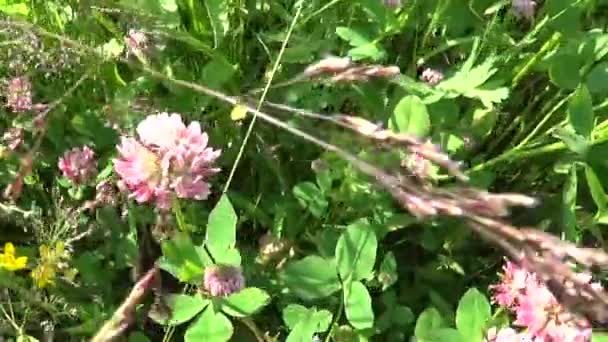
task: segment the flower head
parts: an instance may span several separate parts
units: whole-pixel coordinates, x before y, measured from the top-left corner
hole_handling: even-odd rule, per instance
[[[27,263],[27,257],[24,256],[16,257],[16,251],[14,245],[10,242],[6,242],[4,248],[3,254],[0,254],[0,268],[3,268],[9,271],[15,271],[20,270],[25,268]]]
[[[427,69],[424,69],[420,77],[424,82],[431,86],[434,86],[441,82],[444,78],[444,77],[443,73],[437,70],[429,68],[425,68]]]
[[[519,298],[527,287],[529,282],[534,282],[533,276],[524,269],[510,261],[509,260],[503,268],[504,273],[502,277],[502,282],[492,287],[495,290],[494,299],[496,303],[502,306],[511,307],[516,304]]]
[[[97,165],[94,151],[87,146],[85,146],[78,148],[74,148],[64,153],[64,155],[59,159],[58,166],[64,176],[68,178],[76,184],[82,184],[87,182],[95,176],[97,172]]]
[[[130,54],[134,54],[140,52],[146,48],[148,43],[148,39],[145,33],[141,31],[133,29],[130,29],[125,39],[129,55]]]
[[[512,9],[514,14],[517,18],[521,18],[529,20],[533,19],[537,5],[535,1],[531,0],[512,0]]]
[[[240,268],[232,266],[225,266],[217,265],[215,266],[210,266],[205,269],[204,276],[204,288],[213,296],[226,296],[239,291],[245,286],[245,280]]]
[[[17,77],[8,81],[7,90],[7,101],[6,106],[16,113],[28,111],[32,108],[32,94],[31,90],[32,86],[29,80],[25,77]]]
[[[10,151],[15,151],[23,142],[24,131],[22,128],[12,127],[6,131],[3,135],[2,140],[6,145]]]
[[[495,292],[494,299],[497,303],[508,308],[515,313],[516,319],[513,325],[524,327],[527,341],[550,342],[562,341],[581,342],[589,342],[591,334],[591,329],[589,324],[584,318],[573,320],[573,314],[561,305],[545,284],[538,280],[535,274],[527,271],[508,261],[503,268],[504,272],[501,283],[492,287]],[[591,277],[587,274],[581,274],[580,279],[587,282],[591,282]],[[503,341],[498,339],[490,339],[487,341]],[[511,341],[511,338],[504,341]],[[591,286],[600,286],[596,284]]]
[[[208,135],[202,131],[199,122],[192,122],[189,126],[185,126],[179,114],[172,114],[162,113],[149,116],[137,126],[137,131],[139,139],[123,137],[118,149],[120,157],[114,161],[115,170],[121,177],[126,188],[138,202],[155,202],[161,210],[168,208],[170,195],[173,191],[179,198],[188,198],[200,200],[206,199],[210,192],[210,184],[206,181],[208,177],[219,172],[219,168],[212,167],[215,161],[222,152],[208,147]]]

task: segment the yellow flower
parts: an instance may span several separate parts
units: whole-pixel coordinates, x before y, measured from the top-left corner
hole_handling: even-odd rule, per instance
[[[23,256],[19,257],[15,257],[16,252],[14,247],[12,243],[8,242],[4,245],[4,250],[3,254],[0,254],[0,267],[7,269],[9,271],[15,271],[20,270],[25,268],[27,263],[27,257]]]
[[[55,266],[43,263],[37,266],[33,271],[32,269],[31,275],[34,281],[39,288],[44,288],[48,285],[54,286],[54,280],[56,275]]]

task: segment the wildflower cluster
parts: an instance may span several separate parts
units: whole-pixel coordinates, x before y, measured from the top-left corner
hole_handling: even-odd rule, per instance
[[[84,184],[91,180],[97,174],[97,165],[94,151],[87,146],[85,146],[78,148],[74,148],[64,153],[63,157],[60,158],[58,165],[64,176],[76,184]]]
[[[0,254],[0,268],[5,269],[12,272],[20,270],[25,268],[27,263],[27,257],[23,256],[16,257],[16,250],[14,246],[11,242],[7,242],[4,247],[4,250],[2,254]]]
[[[585,320],[573,320],[574,316],[563,307],[547,287],[538,279],[536,274],[527,271],[509,260],[503,268],[502,282],[493,286],[494,294],[494,301],[498,304],[515,313],[514,326],[526,328],[521,333],[512,328],[504,328],[499,331],[491,330],[486,338],[488,342],[501,342],[526,340],[538,342],[556,342],[560,341],[583,342],[590,341],[591,335],[591,325]],[[581,278],[588,282],[592,280],[590,276],[581,274]],[[590,284],[594,286],[602,286],[598,284]]]
[[[6,89],[6,106],[12,111],[16,113],[26,112],[32,109],[32,85],[27,77],[16,77],[11,79],[7,82]]]
[[[40,288],[54,286],[56,277],[61,272],[66,279],[71,280],[75,277],[76,273],[75,269],[69,269],[66,261],[71,254],[66,250],[64,242],[58,241],[53,248],[43,244],[39,247],[40,258],[37,266],[32,270],[31,275],[36,285]]]
[[[219,168],[213,167],[213,163],[220,156],[221,151],[208,147],[208,135],[202,131],[199,122],[192,122],[188,127],[184,124],[179,114],[162,113],[149,116],[137,126],[138,139],[131,137],[122,137],[121,142],[118,147],[119,157],[114,160],[114,169],[121,178],[120,187],[128,192],[137,202],[142,203],[148,202],[153,203],[160,209],[168,209],[170,204],[170,196],[173,192],[177,197],[201,200],[206,199],[210,192],[210,184],[205,180],[210,176],[219,172]]]

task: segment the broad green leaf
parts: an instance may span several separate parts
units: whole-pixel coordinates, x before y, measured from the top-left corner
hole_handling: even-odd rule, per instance
[[[577,184],[577,170],[575,165],[572,164],[569,175],[563,187],[562,196],[562,217],[565,234],[565,238],[570,241],[576,241],[578,235],[576,227],[576,206]]]
[[[402,305],[396,305],[391,312],[391,317],[393,324],[397,326],[404,327],[408,325],[413,322],[414,322],[415,318],[414,314],[410,308]]]
[[[211,212],[209,216],[206,234],[206,240],[209,245],[213,245],[215,247],[234,247],[236,240],[236,232],[237,216],[227,195],[224,194]]]
[[[344,307],[347,319],[352,326],[359,330],[372,328],[374,323],[374,314],[371,302],[371,297],[365,286],[357,281],[347,285],[344,289]]]
[[[298,304],[291,304],[286,307],[283,310],[282,316],[285,323],[290,330],[294,330],[298,323],[306,319],[311,320],[317,323],[314,332],[323,332],[327,330],[332,320],[332,313],[325,309],[317,311],[314,307],[310,309]]]
[[[208,306],[195,322],[191,324],[185,333],[184,338],[184,342],[196,342],[200,341],[219,342],[229,341],[233,333],[233,327],[229,319],[220,312],[215,312],[211,306]]]
[[[344,282],[353,281],[357,281],[368,277],[372,272],[376,257],[377,247],[377,239],[374,230],[364,223],[357,222],[348,226],[338,240],[335,252],[338,271],[341,277]]]
[[[419,137],[424,137],[428,135],[430,131],[430,121],[428,112],[426,106],[419,97],[412,95],[408,95],[399,101],[394,110],[393,114],[389,120],[389,128],[394,131],[400,133],[408,133],[413,134]]]
[[[120,42],[117,39],[113,38],[111,40],[104,44],[99,48],[99,52],[100,52],[104,59],[109,60],[119,57],[123,52],[125,48],[124,43]]]
[[[182,232],[177,232],[172,240],[164,240],[161,244],[161,248],[163,253],[163,257],[160,264],[162,268],[171,273],[184,283],[202,277],[204,265],[195,247],[187,234]]]
[[[271,301],[270,296],[263,290],[253,287],[248,287],[223,299],[222,300],[222,311],[231,316],[236,317],[245,317],[253,315],[259,311]]]
[[[432,307],[428,308],[421,313],[417,320],[415,328],[415,337],[420,341],[429,341],[432,337],[434,332],[441,328],[445,326],[445,324],[438,310]]]
[[[591,342],[608,342],[608,335],[607,333],[595,332],[592,335],[592,337]]]
[[[237,266],[241,266],[241,256],[237,248],[230,247],[211,245],[207,245],[207,249],[212,256],[215,263],[219,264]],[[206,251],[203,250],[201,245],[201,248],[197,247],[197,251],[201,254]],[[210,264],[205,263],[205,265],[209,265]],[[211,259],[208,260],[211,261]]]
[[[128,342],[150,342],[150,340],[143,332],[139,331],[132,332],[134,333],[129,334]]]
[[[236,71],[236,66],[231,64],[227,59],[222,56],[218,56],[217,56],[205,65],[202,71],[202,79],[206,86],[216,89],[222,86],[232,78]]]
[[[594,66],[588,74],[586,80],[586,85],[589,91],[590,92],[596,94],[606,94],[608,91],[608,62],[603,62]]]
[[[379,272],[377,276],[378,279],[382,285],[382,291],[384,291],[395,283],[398,279],[397,266],[397,262],[395,257],[392,251],[390,251],[385,255],[380,267]]]
[[[309,309],[302,305],[296,304],[290,304],[282,310],[282,317],[285,323],[290,330],[294,329],[295,325],[299,322],[303,320],[309,312]]]
[[[569,103],[568,110],[568,116],[569,122],[577,133],[578,134],[588,139],[590,137],[594,124],[594,117],[591,97],[586,86],[582,85],[577,88],[577,89]]]
[[[178,325],[187,322],[193,318],[204,309],[209,304],[209,300],[203,298],[198,294],[193,296],[182,294],[172,294],[166,297],[167,303],[171,310],[171,317],[167,321],[157,322],[164,325]]]
[[[285,281],[286,285],[299,297],[306,300],[312,300],[326,297],[334,293],[340,289],[340,282],[337,274],[335,261],[332,259],[327,259],[315,255],[311,255],[300,260],[289,263],[281,274],[281,278]]]
[[[290,333],[287,337],[286,342],[308,342],[312,341],[312,338],[315,333],[317,324],[313,317],[313,313],[307,310],[294,327]]]
[[[16,14],[24,16],[29,16],[30,10],[25,1],[5,0],[0,0],[0,12],[2,12],[10,15],[14,15]]]
[[[348,41],[350,45],[356,47],[368,44],[372,41],[367,35],[356,30],[346,27],[341,26],[336,28],[336,34],[341,38],[346,41]]]
[[[474,342],[480,342],[483,340],[486,321],[491,318],[491,307],[489,302],[485,296],[475,288],[470,288],[460,299],[456,314],[456,326],[465,341]]]
[[[473,342],[468,340],[462,336],[458,330],[451,328],[442,328],[433,333],[433,335],[430,341],[435,342]]]
[[[598,209],[598,213],[602,213],[606,212],[608,202],[608,198],[604,189],[597,175],[593,169],[589,165],[585,165],[585,174],[587,181],[587,183],[591,193],[591,195]]]
[[[563,89],[576,89],[581,80],[579,72],[581,65],[581,60],[579,56],[564,53],[554,58],[549,70],[549,75],[550,79],[554,84]]]
[[[317,218],[321,218],[329,205],[322,192],[317,186],[317,185],[311,182],[303,182],[296,185],[293,189],[293,193],[296,198],[301,205],[306,208]]]
[[[376,43],[370,43],[364,45],[358,46],[348,51],[348,55],[355,61],[364,60],[362,59],[368,58],[374,61],[378,61],[385,57],[386,52],[382,49],[378,47]]]

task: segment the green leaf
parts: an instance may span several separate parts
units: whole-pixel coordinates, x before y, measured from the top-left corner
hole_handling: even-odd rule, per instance
[[[207,245],[207,249],[212,256],[215,263],[219,264],[237,266],[241,266],[241,256],[237,248],[230,247],[211,245]],[[201,255],[204,251],[202,246],[198,250]],[[204,265],[211,265],[211,259],[209,259],[210,263]]]
[[[591,97],[585,85],[580,85],[569,102],[568,111],[568,116],[569,122],[577,133],[578,134],[588,139],[590,137],[594,124],[594,117]]]
[[[207,307],[209,300],[203,298],[199,295],[190,296],[183,294],[172,294],[166,297],[168,306],[171,308],[171,318],[166,321],[157,322],[164,325],[178,325],[186,322],[190,320]]]
[[[187,282],[197,278],[202,280],[203,268],[204,264],[199,255],[188,234],[181,232],[177,232],[172,240],[164,240],[161,244],[161,248],[163,253],[163,257],[160,264],[161,268],[169,272],[183,282]]]
[[[380,271],[377,276],[378,280],[382,283],[382,291],[384,291],[391,286],[398,280],[397,265],[396,259],[392,251],[390,251],[385,255],[380,267]]]
[[[346,317],[351,325],[357,329],[361,330],[364,329],[372,328],[374,323],[374,314],[371,302],[371,297],[363,284],[357,281],[350,284],[344,288],[344,301]]]
[[[234,247],[236,240],[236,232],[237,216],[233,208],[227,195],[224,193],[209,215],[206,236],[206,240],[209,245],[213,245],[215,247]]]
[[[202,71],[202,80],[205,84],[207,86],[214,89],[218,89],[231,79],[234,75],[236,71],[236,66],[231,64],[227,59],[222,56],[216,55],[212,60],[205,65]]]
[[[562,53],[555,57],[551,64],[549,71],[549,77],[554,84],[563,89],[576,89],[581,80],[579,72],[581,65],[581,58],[577,55],[566,53]]]
[[[185,333],[184,338],[184,342],[195,342],[199,341],[220,342],[229,341],[233,333],[233,327],[229,319],[220,312],[215,312],[211,306],[208,306],[195,322],[189,327]]]
[[[590,190],[592,197],[598,209],[598,213],[605,213],[608,203],[608,198],[598,177],[594,170],[589,165],[585,165],[585,174],[587,181],[588,186]]]
[[[552,131],[552,135],[553,135],[562,140],[570,150],[576,153],[580,156],[585,157],[587,154],[590,145],[588,140],[581,136],[569,130],[559,127]]]
[[[362,45],[354,48],[348,51],[348,55],[355,61],[364,60],[362,59],[368,58],[374,61],[377,61],[383,59],[387,53],[383,49],[379,48],[375,43],[370,43],[368,44]]]
[[[455,329],[451,328],[442,328],[433,333],[433,335],[430,341],[435,342],[473,342],[463,338],[459,331]]]
[[[29,16],[30,10],[25,1],[5,0],[0,0],[0,11],[7,14],[12,15],[19,14],[17,15]]]
[[[424,137],[428,135],[430,131],[430,121],[428,112],[426,106],[419,97],[412,95],[408,95],[399,101],[394,110],[393,114],[389,120],[389,128],[394,131],[400,133],[408,133],[413,134],[419,137]]]
[[[430,307],[432,308],[428,308],[421,313],[417,320],[415,328],[415,337],[420,341],[430,341],[432,337],[434,332],[441,328],[445,326],[445,324],[439,312],[436,308]]]
[[[588,74],[586,80],[586,85],[590,92],[596,94],[606,94],[608,91],[608,62],[603,62],[594,66]]]
[[[317,185],[311,182],[303,182],[296,185],[293,189],[293,193],[296,198],[301,205],[309,210],[315,217],[320,218],[322,217],[326,209],[329,205],[322,192],[317,186]]]
[[[287,337],[286,342],[310,342],[315,332],[317,323],[314,320],[312,312],[307,311],[303,316],[299,322],[295,325],[293,329]]]
[[[575,165],[572,165],[570,169],[569,177],[564,185],[562,195],[562,216],[566,239],[570,241],[575,241],[578,237],[576,226],[576,206],[577,184],[577,170]]]
[[[341,26],[336,28],[336,34],[341,38],[346,41],[348,41],[350,45],[356,47],[368,44],[372,41],[367,35],[360,32],[356,30],[346,27]]]
[[[456,314],[456,326],[465,341],[474,342],[480,342],[483,340],[486,321],[491,318],[491,307],[489,302],[483,294],[475,288],[470,288],[460,299]]]
[[[315,255],[311,255],[300,260],[289,263],[281,274],[281,278],[285,281],[286,285],[299,297],[306,300],[312,300],[326,297],[334,293],[340,289],[340,282],[336,270],[335,261],[332,259],[327,259]]]
[[[150,340],[144,333],[139,331],[132,332],[134,333],[129,334],[128,342],[150,342]]]
[[[245,317],[253,315],[259,311],[270,302],[270,296],[263,290],[253,287],[248,287],[223,299],[221,303],[222,311],[231,316],[236,317]]]
[[[344,282],[353,281],[357,281],[368,277],[371,273],[374,267],[377,249],[377,239],[375,233],[370,226],[360,222],[358,222],[348,226],[338,240],[335,252],[338,271],[341,277]]]
[[[314,308],[307,308],[298,304],[291,304],[283,309],[282,316],[284,321],[289,329],[294,330],[297,324],[307,319],[316,322],[316,325],[313,332],[323,332],[329,329],[332,319],[332,313],[325,309],[318,311]]]
[[[608,342],[608,335],[607,333],[595,332],[592,335],[592,337],[591,342]]]

